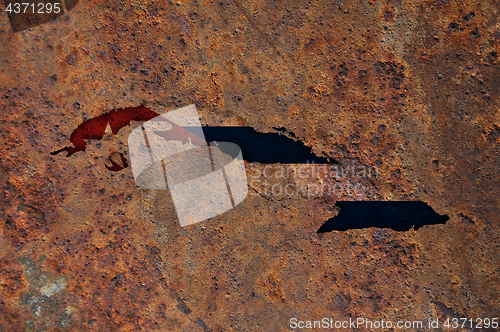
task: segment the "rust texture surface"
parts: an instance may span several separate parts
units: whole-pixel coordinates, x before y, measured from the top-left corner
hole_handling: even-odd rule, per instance
[[[69,12],[43,25],[15,33],[11,30],[4,4],[0,4],[0,226],[0,331],[289,331],[289,318],[307,319],[363,317],[375,320],[423,320],[452,317],[500,317],[500,197],[500,5],[497,0],[341,1],[237,1],[233,0],[125,1],[82,0]],[[168,190],[145,190],[136,186],[130,167],[112,173],[108,156],[127,155],[127,140],[131,125],[98,140],[87,140],[86,149],[67,157],[50,153],[68,146],[71,133],[85,121],[115,109],[144,105],[158,114],[194,103],[204,126],[247,126],[264,133],[284,131],[316,153],[338,161],[341,167],[377,167],[377,176],[360,176],[350,173],[335,177],[307,166],[307,178],[262,175],[264,165],[246,164],[249,181],[255,180],[245,201],[232,210],[204,222],[181,228]],[[336,214],[335,202],[342,200],[423,201],[449,221],[404,232],[375,227],[317,234],[321,225]],[[332,195],[276,195],[263,187],[300,183],[340,184]]]

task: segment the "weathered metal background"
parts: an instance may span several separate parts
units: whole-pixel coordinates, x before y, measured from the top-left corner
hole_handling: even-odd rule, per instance
[[[425,320],[438,317],[500,317],[499,247],[500,85],[500,5],[496,0],[360,1],[80,1],[72,11],[49,23],[17,33],[11,32],[4,6],[0,7],[0,135],[1,139],[0,306],[0,331],[140,331],[289,331],[289,318],[310,319],[360,317],[389,320]],[[142,190],[135,185],[130,168],[113,174],[103,166],[109,153],[125,151],[129,127],[101,141],[91,141],[86,151],[67,158],[49,153],[69,144],[69,135],[81,122],[113,109],[142,104],[160,113],[195,102],[205,125],[245,125],[264,133],[283,127],[315,151],[345,163],[379,167],[378,179],[340,179],[350,189],[329,197],[318,198],[251,195],[235,209],[208,221],[180,229],[168,191]],[[438,213],[450,216],[448,223],[404,232],[376,228],[319,234],[315,232],[334,212],[335,200],[423,200]]]

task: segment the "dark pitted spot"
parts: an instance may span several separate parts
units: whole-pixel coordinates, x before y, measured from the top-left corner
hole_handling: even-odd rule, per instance
[[[472,39],[476,39],[480,38],[480,35],[477,27],[476,27],[471,31],[470,36]]]
[[[475,16],[475,13],[474,12],[470,12],[470,13],[464,16],[463,17],[463,21],[464,23],[469,21],[473,19],[472,18],[476,17]]]
[[[488,145],[489,144],[495,144],[500,137],[500,127],[499,125],[495,125],[489,132],[486,139]]]
[[[469,225],[475,225],[475,223],[473,219],[469,216],[462,213],[459,213],[458,216],[460,219],[460,220]]]
[[[490,65],[494,64],[498,59],[498,53],[495,51],[489,53],[485,60],[486,63]]]

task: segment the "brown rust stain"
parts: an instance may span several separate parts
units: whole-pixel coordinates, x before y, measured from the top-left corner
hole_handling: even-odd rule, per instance
[[[267,300],[272,302],[277,301],[285,302],[285,295],[283,289],[282,281],[273,274],[268,274],[270,275],[265,276],[261,279],[257,281],[257,285],[256,288],[257,292],[262,292],[264,296]]]
[[[498,314],[498,187],[500,83],[498,61],[500,35],[495,12],[500,10],[496,1],[470,2],[431,0],[416,3],[371,1],[357,2],[215,1],[81,2],[62,20],[12,35],[5,14],[0,21],[0,65],[0,135],[5,147],[0,159],[0,242],[0,331],[77,330],[244,331],[254,329],[280,330],[298,313],[312,312],[312,317],[368,317],[372,319],[425,319],[454,313],[462,317],[492,317]],[[114,174],[103,167],[109,142],[87,141],[87,151],[64,158],[49,155],[54,148],[66,146],[71,132],[84,121],[100,116],[102,111],[143,105],[160,114],[195,102],[204,125],[246,125],[267,133],[281,127],[318,153],[340,161],[340,165],[377,166],[378,177],[364,179],[321,176],[302,180],[354,186],[337,196],[321,197],[251,195],[234,209],[200,224],[180,229],[169,192],[142,190],[135,185],[130,167]],[[446,224],[407,232],[373,229],[317,234],[319,226],[336,213],[334,203],[338,199],[425,200],[437,213],[451,216]],[[127,135],[116,136],[117,152],[126,151]],[[294,179],[272,179],[283,186]]]

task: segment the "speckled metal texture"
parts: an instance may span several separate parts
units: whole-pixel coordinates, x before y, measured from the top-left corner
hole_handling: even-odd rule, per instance
[[[11,31],[5,7],[0,7],[0,205],[0,331],[290,331],[289,318],[307,319],[363,317],[378,320],[424,320],[451,317],[500,317],[499,247],[500,85],[500,5],[497,0],[344,1],[149,1],[81,0],[71,11],[50,22],[16,33]],[[324,176],[317,173],[305,179],[269,177],[269,183],[336,182],[346,189],[327,196],[277,195],[260,190],[263,179],[261,175],[246,199],[232,210],[202,223],[180,228],[168,190],[144,190],[135,185],[130,167],[114,173],[105,167],[109,153],[126,153],[130,125],[100,140],[89,140],[86,149],[68,157],[49,154],[68,145],[71,132],[83,122],[114,109],[143,105],[160,114],[195,102],[204,126],[249,126],[264,134],[282,127],[319,155],[325,155],[345,165],[377,166],[378,176],[369,178]],[[322,223],[336,214],[336,200],[415,200],[427,203],[437,213],[451,217],[444,225],[431,225],[405,232],[374,228],[316,233]],[[246,164],[250,183],[266,166]]]

